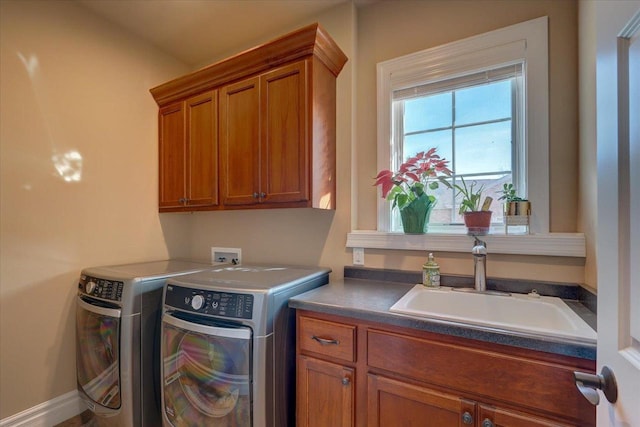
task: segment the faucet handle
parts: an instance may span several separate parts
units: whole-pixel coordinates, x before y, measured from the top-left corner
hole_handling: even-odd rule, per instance
[[[487,245],[485,241],[481,240],[476,236],[474,235],[474,247],[481,246],[485,248],[487,247]]]

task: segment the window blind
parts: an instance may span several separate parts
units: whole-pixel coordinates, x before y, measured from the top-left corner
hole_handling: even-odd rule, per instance
[[[410,99],[417,97],[450,91],[467,87],[499,81],[523,76],[522,75],[523,63],[519,63],[465,75],[440,81],[431,82],[393,91],[393,101]]]

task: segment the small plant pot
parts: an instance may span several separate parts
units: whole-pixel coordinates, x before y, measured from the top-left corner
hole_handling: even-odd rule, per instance
[[[531,203],[527,200],[523,200],[519,201],[504,202],[504,216],[505,234],[509,234],[509,227],[518,227],[521,231],[524,226],[525,233],[529,234],[529,226],[531,211]]]
[[[490,228],[491,221],[492,211],[473,211],[469,212],[466,212],[463,214],[464,222],[467,228],[467,234],[472,235],[485,235],[489,232]]]
[[[531,215],[531,203],[527,200],[523,200],[521,201],[513,201],[504,203],[504,216],[527,216]]]

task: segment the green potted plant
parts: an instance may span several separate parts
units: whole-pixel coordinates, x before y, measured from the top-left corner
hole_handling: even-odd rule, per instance
[[[486,196],[482,201],[482,193],[484,190],[484,184],[477,188],[477,183],[475,181],[468,185],[462,177],[461,179],[462,185],[455,184],[454,186],[457,191],[457,195],[463,196],[460,202],[459,214],[463,215],[464,222],[470,235],[483,235],[487,234],[490,228],[492,212],[489,209],[493,200],[491,196]]]
[[[421,234],[426,233],[431,212],[436,202],[435,196],[427,194],[427,190],[436,190],[441,183],[451,188],[451,184],[445,178],[451,176],[451,172],[447,166],[449,161],[442,158],[436,153],[436,147],[429,150],[421,152],[410,158],[402,164],[396,172],[389,170],[381,170],[375,178],[375,185],[381,187],[382,197],[393,202],[392,208],[398,208],[400,213],[404,232],[410,234]]]
[[[504,212],[505,231],[508,232],[508,226],[512,225],[517,226],[529,226],[529,217],[531,214],[531,203],[526,199],[519,197],[516,192],[515,188],[512,183],[504,183],[502,191],[502,195],[498,200],[504,200],[503,208]]]

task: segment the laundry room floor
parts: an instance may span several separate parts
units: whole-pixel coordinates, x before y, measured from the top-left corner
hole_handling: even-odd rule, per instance
[[[72,418],[55,425],[54,427],[91,427],[95,425],[92,412],[87,410],[82,413]]]

